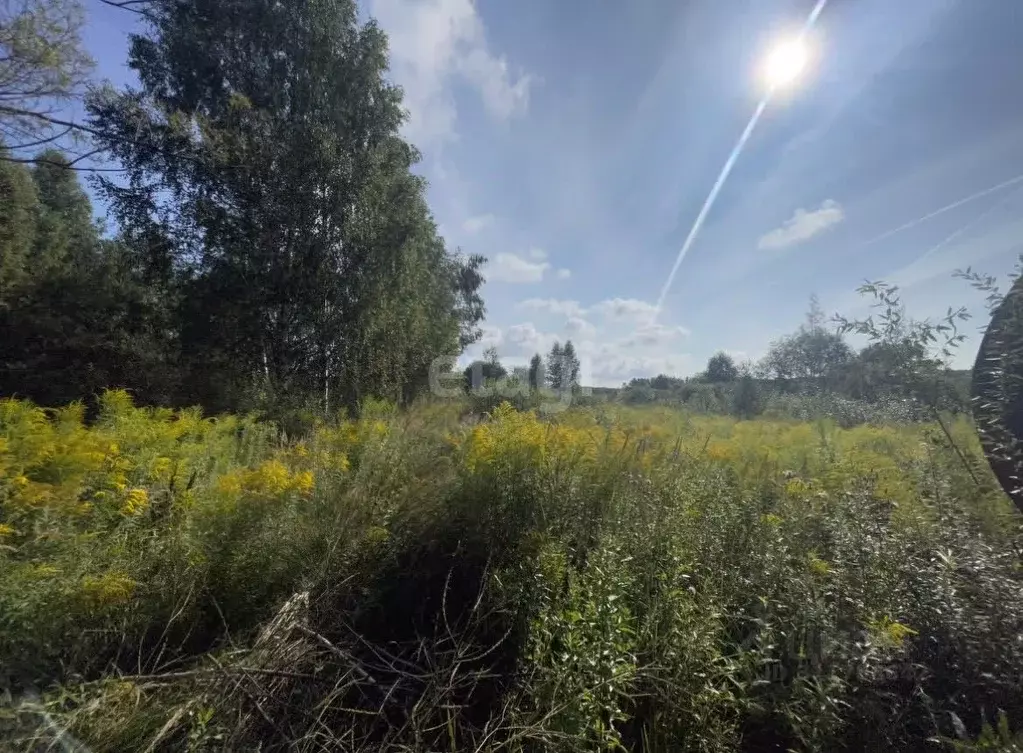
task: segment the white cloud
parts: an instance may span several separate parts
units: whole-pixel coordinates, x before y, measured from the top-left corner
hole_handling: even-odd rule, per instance
[[[804,242],[844,220],[844,212],[841,206],[835,201],[828,199],[823,202],[819,209],[808,211],[802,208],[797,209],[791,218],[780,227],[766,233],[758,240],[758,249],[764,250],[784,248]]]
[[[506,332],[506,341],[524,353],[530,354],[548,352],[553,342],[557,339],[555,335],[538,331],[532,322],[527,322],[509,327]]]
[[[571,278],[571,271],[566,268],[562,268],[557,271],[557,278],[563,280]]]
[[[472,0],[370,0],[369,10],[388,34],[391,73],[395,81],[403,87],[409,116],[406,132],[410,139],[419,145],[454,138],[457,115],[451,84],[458,79],[474,88],[480,96],[487,111],[494,119],[503,120],[526,112],[532,78],[525,74],[512,72],[505,57],[494,54],[488,47],[485,27]]]
[[[537,248],[533,248],[529,250],[529,255],[531,259],[543,261],[547,259],[547,253],[543,249]]]
[[[550,268],[550,264],[546,262],[532,262],[515,254],[499,253],[489,270],[485,270],[484,275],[488,281],[512,283],[533,283],[542,281],[545,271]]]
[[[741,350],[725,349],[724,352],[730,357],[731,357],[736,364],[740,364],[747,361],[753,360],[745,350]]]
[[[685,327],[662,324],[652,321],[657,308],[652,304],[634,299],[615,298],[602,301],[588,308],[581,306],[578,301],[570,300],[532,298],[521,301],[516,305],[520,308],[533,310],[573,319],[580,319],[589,314],[601,315],[608,325],[622,325],[633,327],[630,337],[620,343],[627,345],[641,344],[646,345],[662,343],[691,334]]]
[[[568,317],[581,317],[585,312],[578,302],[573,300],[539,299],[534,298],[522,301],[516,305],[521,308],[544,311],[557,315],[562,315]]]
[[[487,228],[493,225],[496,219],[494,215],[489,213],[471,217],[465,220],[462,224],[462,231],[468,235],[474,235]]]
[[[617,386],[635,377],[652,377],[662,373],[675,376],[691,374],[698,366],[689,353],[679,351],[680,339],[689,333],[682,327],[663,325],[642,326],[636,330],[640,335],[609,340],[605,329],[595,326],[579,314],[567,316],[562,328],[553,327],[550,331],[541,330],[531,320],[502,329],[484,327],[483,338],[473,346],[472,352],[463,356],[462,361],[468,363],[487,347],[494,345],[499,348],[502,362],[506,367],[523,366],[534,353],[547,354],[555,341],[573,340],[580,359],[582,382],[589,386]],[[574,302],[544,301],[537,299],[538,309],[550,311],[549,303],[559,313],[579,305]]]
[[[690,354],[681,351],[690,331],[682,326],[654,321],[656,306],[636,299],[611,298],[586,307],[574,300],[533,298],[520,301],[516,307],[552,317],[564,317],[559,328],[556,319],[545,324],[551,331],[540,331],[531,321],[506,329],[504,340],[509,353],[547,353],[555,340],[572,339],[581,361],[583,383],[592,386],[617,386],[635,377],[652,377],[660,373],[681,376],[694,372],[694,362]]]
[[[602,314],[606,319],[616,321],[628,321],[649,322],[653,320],[657,310],[655,305],[635,299],[614,298],[600,302],[592,307],[592,311]]]
[[[488,112],[497,119],[504,120],[524,112],[528,106],[529,90],[533,80],[529,75],[521,74],[517,78],[510,73],[507,61],[504,57],[495,57],[487,50],[483,37],[483,26],[479,23],[479,41],[459,62],[458,68],[461,74],[478,88]]]
[[[658,355],[637,355],[623,354],[610,349],[606,349],[588,358],[582,359],[581,370],[584,382],[596,386],[617,386],[636,377],[652,377],[662,373],[673,376],[681,376],[693,371],[693,362],[691,356],[685,353]]]
[[[481,348],[496,347],[502,344],[503,340],[503,335],[502,330],[498,327],[484,325],[481,328],[481,336],[477,343]]]
[[[665,344],[682,337],[687,337],[690,333],[687,328],[679,326],[669,326],[651,322],[642,325],[620,343],[624,347],[652,346]]]
[[[595,337],[597,330],[593,325],[584,319],[578,316],[572,316],[567,319],[565,326],[565,330],[570,336],[578,338],[591,338]]]

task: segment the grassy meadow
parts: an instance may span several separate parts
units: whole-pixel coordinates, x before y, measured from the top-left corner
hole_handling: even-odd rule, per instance
[[[630,407],[608,401],[546,417],[501,405],[485,416],[469,416],[459,403],[424,403],[402,413],[383,403],[368,404],[359,420],[322,423],[293,438],[248,417],[203,418],[199,412],[136,408],[125,392],[107,392],[89,423],[80,404],[48,410],[17,400],[0,400],[0,694],[0,737],[21,751],[72,738],[94,751],[650,751],[1013,750],[1013,733],[1023,721],[1023,584],[1018,517],[989,474],[969,420],[839,427],[834,422],[696,415],[665,405]]]

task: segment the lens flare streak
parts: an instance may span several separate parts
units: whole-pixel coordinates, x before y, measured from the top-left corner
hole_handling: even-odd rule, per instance
[[[780,81],[774,81],[769,86],[724,165],[709,194],[702,206],[682,246],[659,296],[654,314],[655,319],[660,313],[667,295],[670,290],[679,269],[695,240],[717,197],[773,95]],[[801,44],[817,20],[828,0],[818,0],[806,21],[795,44]]]

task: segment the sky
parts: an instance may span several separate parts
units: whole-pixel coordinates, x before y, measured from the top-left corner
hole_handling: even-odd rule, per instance
[[[375,18],[390,37],[391,79],[405,91],[405,136],[421,150],[432,210],[450,248],[487,256],[484,337],[462,356],[465,362],[493,345],[507,365],[521,365],[559,340],[571,339],[581,356],[584,384],[613,387],[638,376],[693,374],[719,349],[740,360],[761,358],[772,341],[798,328],[814,293],[826,312],[862,318],[870,309],[856,289],[866,279],[899,284],[909,315],[922,320],[964,305],[977,315],[963,330],[968,337],[953,365],[970,367],[984,322],[982,296],[951,274],[967,266],[1004,279],[1023,248],[1023,4],[1004,0],[829,0],[807,38],[812,57],[803,77],[771,98],[667,290],[663,288],[711,188],[765,93],[762,62],[777,43],[798,32],[815,4],[810,0],[515,0],[362,0],[361,16]],[[102,76],[119,85],[132,80],[125,64],[132,15],[86,0],[92,18],[85,41]]]

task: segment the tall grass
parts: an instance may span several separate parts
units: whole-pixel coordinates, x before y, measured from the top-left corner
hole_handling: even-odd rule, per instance
[[[401,415],[376,405],[358,421],[317,424],[302,438],[288,438],[253,420],[134,408],[124,393],[108,393],[97,423],[86,427],[76,406],[48,412],[19,401],[0,401],[0,680],[13,700],[0,732],[26,749],[62,728],[97,751],[168,750],[543,751],[933,750],[962,738],[1009,739],[1023,717],[1023,580],[1016,513],[981,468],[974,432],[964,419],[950,427],[971,470],[951,452],[943,433],[928,425],[842,428],[832,421],[755,420],[688,415],[665,407],[628,408],[607,403],[543,418],[502,405],[481,422],[461,423],[458,406],[424,405]]]

